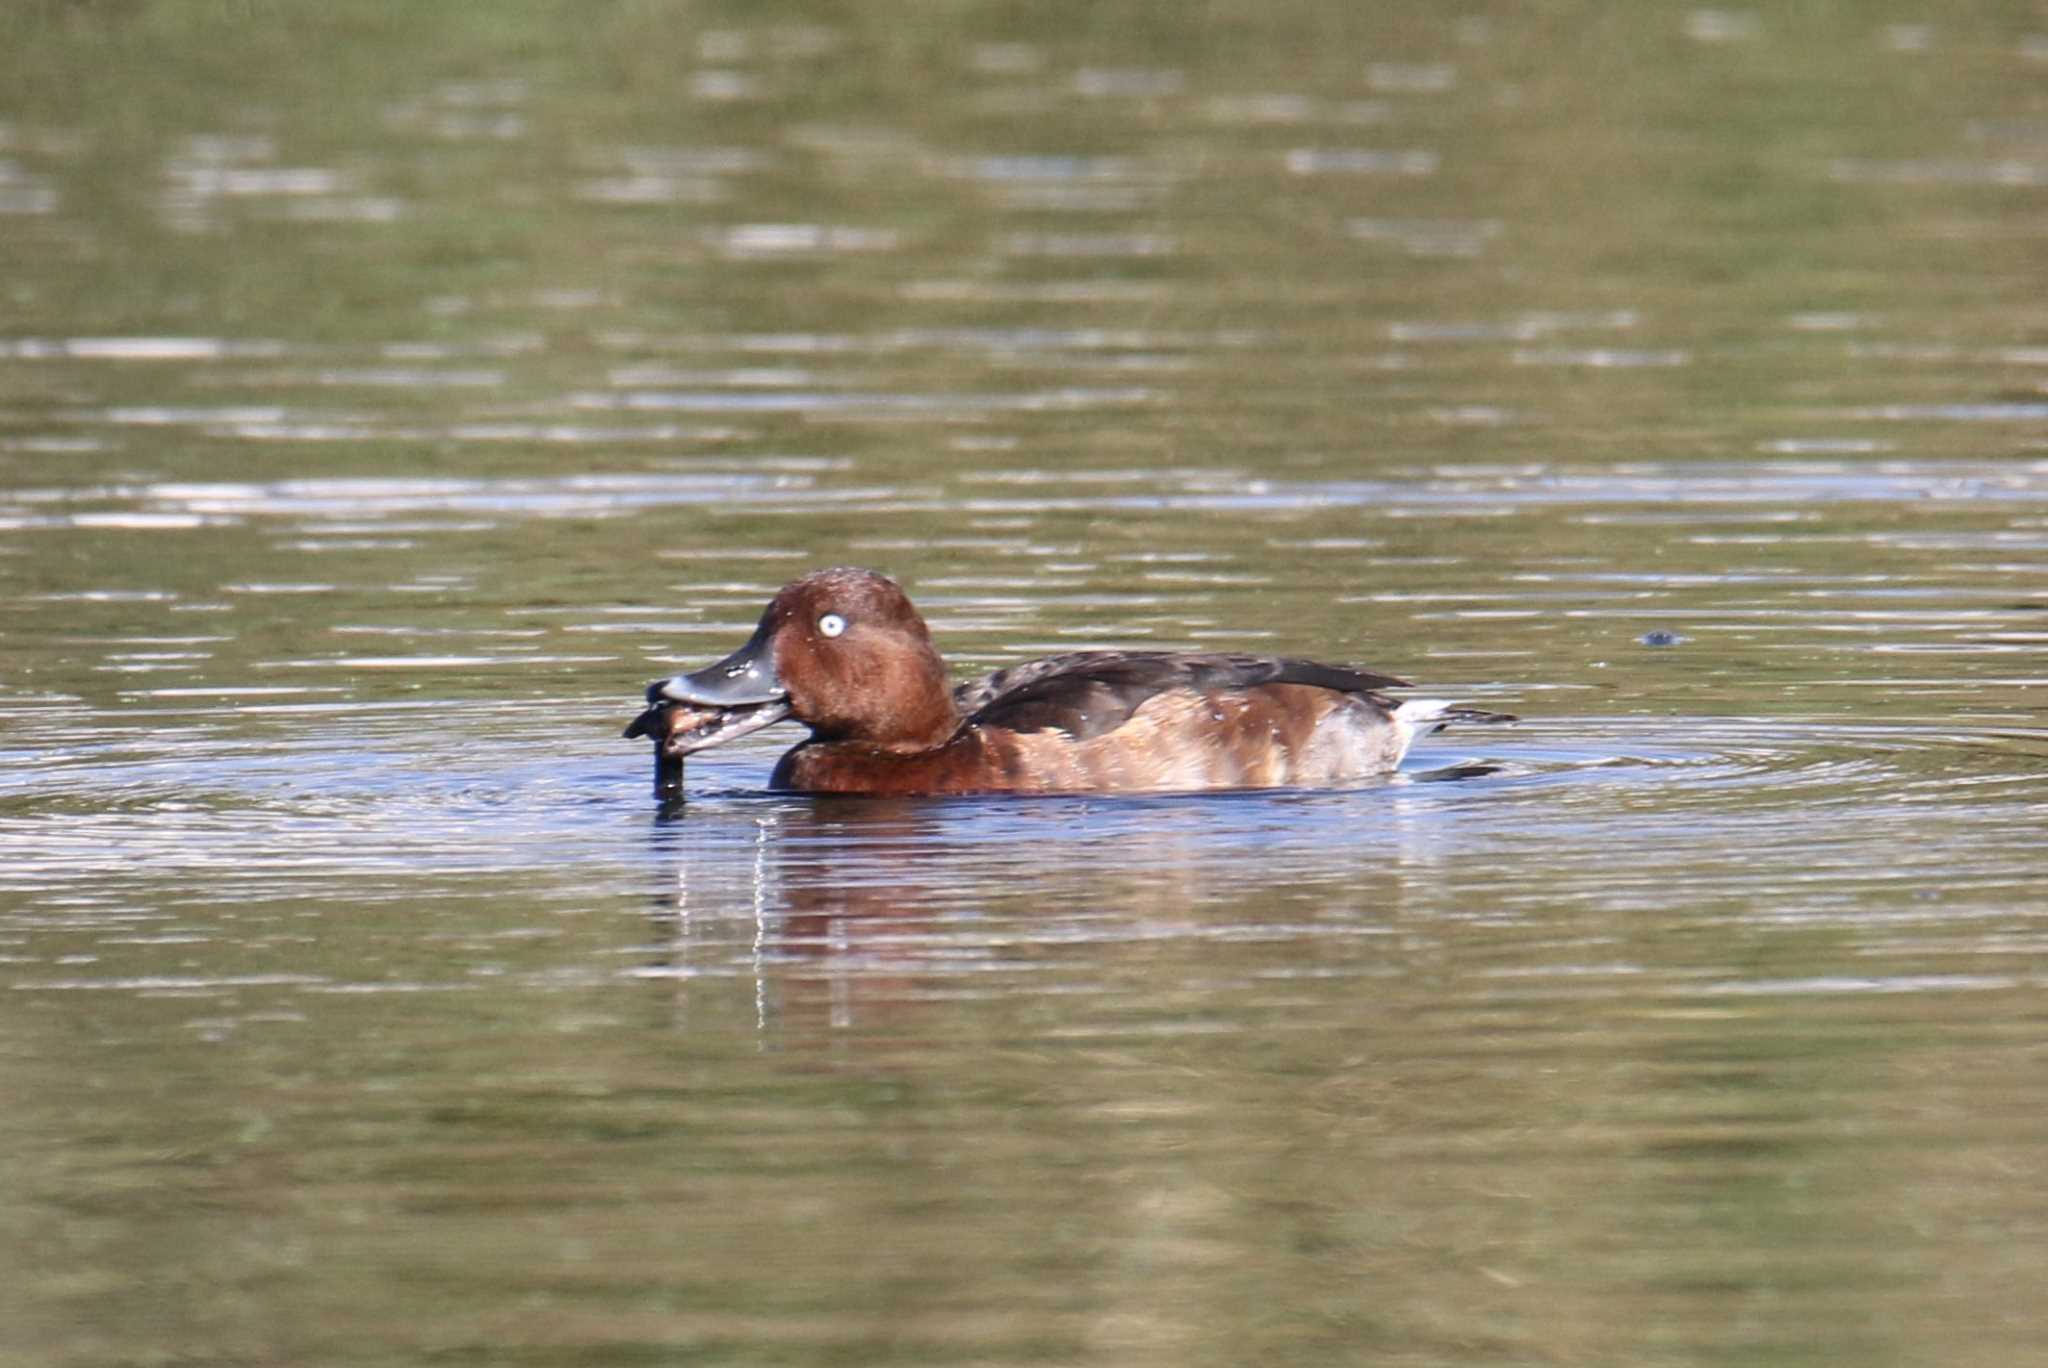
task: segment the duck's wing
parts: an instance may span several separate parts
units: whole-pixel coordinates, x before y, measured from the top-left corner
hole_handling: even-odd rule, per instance
[[[993,671],[979,679],[960,683],[954,689],[955,706],[963,718],[970,718],[1006,695],[1016,693],[1042,681],[1068,673],[1084,671],[1088,664],[1108,658],[1113,652],[1094,651],[1069,653],[1037,659]]]
[[[1368,693],[1408,685],[1394,676],[1300,659],[1233,653],[1200,653],[1096,651],[1049,657],[1002,670],[956,689],[956,702],[970,723],[1021,732],[1059,730],[1081,741],[1116,729],[1147,700],[1169,690],[1185,689],[1200,693],[1243,690],[1267,684],[1300,684],[1346,693]]]

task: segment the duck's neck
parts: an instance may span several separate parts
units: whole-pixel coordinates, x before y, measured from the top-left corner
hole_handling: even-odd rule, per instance
[[[934,654],[927,668],[917,670],[913,676],[896,682],[890,691],[894,705],[885,734],[887,739],[880,743],[883,749],[907,754],[941,747],[958,729],[961,721],[942,665]]]

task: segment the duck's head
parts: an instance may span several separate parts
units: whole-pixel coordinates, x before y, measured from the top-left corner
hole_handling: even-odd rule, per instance
[[[889,750],[918,750],[941,744],[959,725],[944,666],[922,618],[897,582],[870,570],[842,567],[814,572],[783,587],[767,605],[751,638],[733,654],[703,669],[654,682],[647,689],[648,708],[627,735],[654,735],[662,752],[679,756],[731,741],[789,717],[805,723],[819,741],[862,743]]]

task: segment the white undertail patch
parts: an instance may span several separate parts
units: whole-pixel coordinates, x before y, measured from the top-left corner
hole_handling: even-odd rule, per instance
[[[1395,757],[1396,765],[1416,739],[1437,730],[1448,720],[1446,715],[1455,705],[1447,700],[1415,699],[1403,702],[1393,709],[1389,716],[1399,735],[1399,747]]]

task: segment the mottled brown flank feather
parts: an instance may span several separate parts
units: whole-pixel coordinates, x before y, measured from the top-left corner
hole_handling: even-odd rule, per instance
[[[956,701],[971,723],[1026,733],[1057,730],[1076,740],[1088,740],[1121,727],[1148,700],[1167,691],[1186,690],[1202,695],[1243,691],[1265,685],[1296,684],[1346,694],[1372,694],[1381,689],[1406,686],[1407,681],[1391,676],[1299,659],[1227,653],[1103,652],[1072,653],[1002,670],[956,691]]]

